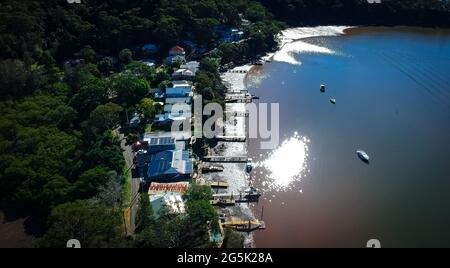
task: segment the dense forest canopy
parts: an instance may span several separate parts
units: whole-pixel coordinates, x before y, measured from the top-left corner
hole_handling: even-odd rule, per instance
[[[247,0],[161,1],[100,0],[84,1],[80,4],[70,4],[66,1],[5,0],[0,3],[0,144],[0,208],[13,216],[30,216],[43,238],[37,246],[62,246],[60,238],[76,234],[73,228],[60,226],[60,223],[70,222],[74,212],[80,213],[80,227],[84,233],[105,232],[104,236],[111,234],[110,240],[99,237],[87,242],[87,246],[124,246],[123,222],[117,219],[129,204],[125,186],[126,170],[118,128],[128,126],[128,116],[138,111],[150,119],[155,110],[150,88],[166,88],[174,68],[167,66],[152,68],[135,59],[142,59],[142,46],[147,43],[156,44],[161,52],[151,56],[160,63],[166,55],[169,47],[187,41],[206,51],[214,49],[218,41],[217,26],[239,27],[245,17],[256,25],[245,30],[249,41],[239,45],[240,53],[258,53],[276,45],[273,36],[280,28],[261,4]],[[208,239],[206,222],[217,216],[208,201],[189,201],[187,218],[179,219],[179,229],[195,223],[196,228],[188,233],[196,238],[180,238],[184,246],[193,246],[190,240],[202,246]],[[221,96],[224,90],[219,77],[217,60],[201,59],[201,68],[198,83],[199,90],[210,93],[210,99]],[[100,219],[105,215],[112,215],[111,219]],[[141,238],[140,243],[151,246]],[[155,231],[146,228],[147,234]],[[170,225],[174,222],[161,222]]]
[[[278,19],[286,20],[292,24],[299,25],[334,24],[343,25],[404,25],[427,26],[442,26],[446,27],[450,26],[450,2],[446,0],[382,0],[380,4],[374,3],[370,3],[366,0],[260,0]]]

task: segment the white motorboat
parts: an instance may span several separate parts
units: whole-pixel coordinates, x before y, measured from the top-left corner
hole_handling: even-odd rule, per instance
[[[367,163],[368,163],[370,158],[368,154],[362,150],[358,150],[357,153],[358,157],[363,161]]]

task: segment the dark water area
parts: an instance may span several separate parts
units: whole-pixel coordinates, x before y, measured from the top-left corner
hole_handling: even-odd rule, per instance
[[[286,143],[284,150],[280,149],[269,166],[254,168],[252,176],[257,187],[264,189],[264,198],[253,208],[256,216],[260,216],[262,207],[267,230],[255,232],[255,247],[364,247],[369,239],[379,239],[383,247],[450,247],[450,34],[439,30],[407,29],[366,29],[362,28],[342,36],[309,38],[305,42],[333,50],[334,54],[302,53],[295,56],[302,64],[296,65],[274,61],[261,67],[248,77],[249,90],[260,97],[259,102],[280,104],[280,142],[288,141],[297,135],[297,143],[305,140],[306,153],[294,148],[295,143]],[[249,154],[261,167],[276,151],[259,150],[259,140],[249,140]],[[355,154],[359,148],[370,154],[370,164],[364,164]],[[280,170],[301,170],[301,175],[286,184],[291,173],[284,175]],[[327,85],[325,94],[318,91],[321,84]],[[336,98],[336,105],[330,104],[330,98]],[[277,180],[283,180],[282,187],[277,187]],[[300,166],[304,162],[304,166],[295,168],[297,162]]]

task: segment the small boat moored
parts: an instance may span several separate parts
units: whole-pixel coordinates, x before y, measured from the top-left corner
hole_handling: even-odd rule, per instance
[[[332,98],[331,97],[330,101],[332,104],[336,104],[336,99]]]
[[[326,87],[325,86],[323,83],[320,87],[320,90],[321,92],[325,92]]]
[[[370,159],[369,155],[365,152],[361,150],[357,150],[357,154],[358,156],[363,162],[368,163],[369,163],[369,159]]]
[[[253,162],[251,158],[249,158],[246,164],[246,169],[249,174],[252,170],[253,168]]]

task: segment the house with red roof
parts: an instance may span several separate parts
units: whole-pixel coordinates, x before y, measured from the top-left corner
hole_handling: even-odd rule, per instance
[[[169,54],[171,56],[185,56],[186,52],[185,53],[185,49],[180,46],[175,46],[170,49]]]
[[[186,53],[184,49],[185,48],[183,48],[179,46],[175,46],[171,48],[169,52],[169,56],[166,60],[167,65],[171,65],[177,62],[183,63],[186,61],[185,58]]]

